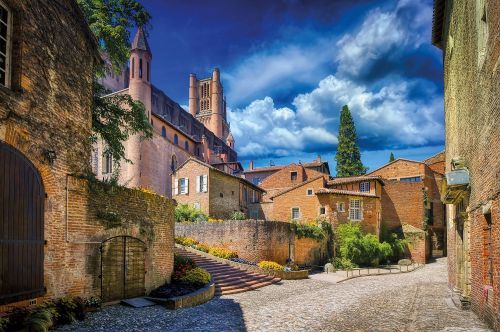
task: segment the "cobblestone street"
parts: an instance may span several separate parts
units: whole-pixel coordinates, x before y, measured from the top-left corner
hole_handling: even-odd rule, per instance
[[[440,259],[412,273],[358,278],[338,284],[315,280],[283,281],[279,284],[266,287],[255,291],[217,298],[202,306],[176,311],[169,311],[159,306],[137,309],[121,306],[111,306],[91,315],[86,321],[64,327],[61,331],[271,331],[303,331],[307,330],[326,331],[488,331],[487,327],[471,311],[462,311],[454,307],[449,300],[449,292],[446,282],[446,259]]]

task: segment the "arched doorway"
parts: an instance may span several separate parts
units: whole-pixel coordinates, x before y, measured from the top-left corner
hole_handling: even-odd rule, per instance
[[[128,236],[116,236],[103,241],[100,248],[101,252],[101,298],[105,302],[143,296],[145,292],[145,258],[146,244],[142,241],[136,238]]]
[[[13,147],[0,141],[0,304],[10,303],[39,296],[44,294],[44,272],[43,268],[44,258],[44,203],[45,193],[39,173],[31,162],[20,152]]]

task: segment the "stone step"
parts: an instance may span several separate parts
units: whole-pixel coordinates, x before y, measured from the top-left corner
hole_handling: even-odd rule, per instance
[[[243,280],[230,280],[221,282],[217,279],[217,285],[221,287],[232,286],[248,286],[253,285],[258,283],[270,281],[274,279],[273,277],[268,277],[266,278],[255,278]]]

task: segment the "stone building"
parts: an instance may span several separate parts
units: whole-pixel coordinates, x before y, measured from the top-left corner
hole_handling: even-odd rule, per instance
[[[31,0],[0,0],[0,212],[0,312],[19,306],[34,304],[48,298],[67,296],[102,296],[106,300],[141,294],[169,280],[173,267],[173,201],[134,190],[119,188],[107,195],[107,188],[98,183],[90,187],[86,181],[70,174],[89,174],[91,149],[88,139],[91,133],[92,82],[95,65],[101,61],[96,41],[75,1]],[[132,270],[138,273],[137,283],[121,289],[108,282],[114,273],[124,270],[124,265],[110,266],[110,250],[122,246],[129,248],[134,264]]]
[[[469,1],[465,0],[434,0],[434,9],[432,43],[443,51],[444,71],[444,92],[446,135],[446,185],[443,195],[443,202],[447,204],[447,217],[449,285],[463,306],[469,306],[496,330],[500,329],[500,135],[500,37],[499,33],[500,19],[500,7],[498,1],[488,0]]]
[[[288,166],[286,165],[274,165],[263,167],[254,167],[253,162],[254,161],[250,161],[250,167],[243,172],[245,178],[255,184],[258,185],[268,177]],[[330,173],[328,162],[321,160],[321,156],[317,155],[319,156],[313,161],[308,163],[300,163],[305,169],[312,170],[329,175]]]
[[[422,162],[400,158],[373,171],[368,175],[379,176],[385,181],[381,196],[382,212],[382,221],[391,229],[402,229],[403,224],[410,225],[427,233],[425,253],[425,257],[442,257],[446,252],[446,231],[444,206],[441,200],[441,190],[444,173],[444,151],[429,158]]]
[[[131,163],[122,162],[119,167],[113,166],[112,157],[105,154],[102,142],[95,145],[92,158],[94,172],[100,178],[109,178],[116,170],[119,175],[119,182],[129,187],[145,187],[167,197],[171,197],[172,189],[171,174],[178,166],[192,157],[207,163],[216,165],[219,169],[233,173],[241,172],[241,166],[237,161],[237,154],[233,147],[235,143],[226,116],[226,103],[221,82],[219,69],[214,69],[211,77],[199,80],[191,73],[189,81],[189,112],[185,111],[181,106],[152,84],[154,72],[152,62],[153,56],[143,29],[139,28],[132,43],[129,66],[118,76],[110,75],[101,82],[111,93],[127,94],[142,102],[153,127],[153,138],[149,140],[141,140],[140,135],[133,136],[124,144],[126,157]]]
[[[256,217],[253,207],[256,203],[260,202],[264,190],[248,181],[243,178],[229,174],[201,161],[197,158],[189,157],[176,171],[172,176],[173,188],[172,196],[179,204],[187,204],[199,209],[209,216],[216,218],[230,218],[235,211],[239,211],[245,213],[248,217],[252,218]]]

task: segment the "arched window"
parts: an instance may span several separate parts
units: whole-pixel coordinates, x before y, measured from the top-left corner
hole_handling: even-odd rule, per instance
[[[174,144],[178,145],[178,138],[177,134],[174,134]]]
[[[171,171],[174,172],[177,168],[177,162],[176,155],[172,155],[171,160]]]
[[[141,65],[143,65],[142,60],[142,58],[140,58],[139,63],[139,78],[142,78],[143,74],[142,76],[142,70],[143,66]]]
[[[131,73],[131,77],[134,78],[135,74],[135,58],[132,58]]]
[[[166,129],[163,125],[161,133],[162,137],[166,137]]]
[[[189,145],[188,141],[185,141],[185,143],[184,147],[186,151],[189,151]]]
[[[150,79],[150,64],[148,60],[147,65],[147,80],[149,83]]]

